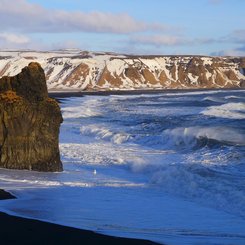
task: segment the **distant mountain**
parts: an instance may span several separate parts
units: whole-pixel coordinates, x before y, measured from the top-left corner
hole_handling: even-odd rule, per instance
[[[162,56],[164,55],[154,56],[124,55],[112,53],[100,52],[90,52],[70,49],[64,50],[48,52],[24,51],[0,51],[0,77],[5,76],[13,76],[20,72],[20,70],[31,62],[39,62],[44,69],[49,90],[61,89],[98,90],[115,90],[148,89],[167,89],[184,88],[188,89],[201,88],[234,88],[245,87],[245,57],[220,57],[198,56]]]

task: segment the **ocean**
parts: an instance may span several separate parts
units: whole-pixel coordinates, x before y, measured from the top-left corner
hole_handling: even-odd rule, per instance
[[[46,173],[0,169],[0,186],[19,197],[15,200],[5,200],[0,202],[0,210],[12,214],[95,231],[101,233],[119,236],[141,238],[167,244],[221,244],[245,244],[245,90],[215,90],[217,91],[170,92],[147,94],[112,95],[104,96],[89,95],[81,97],[60,98],[64,121],[60,133],[60,148],[64,169],[63,173]]]

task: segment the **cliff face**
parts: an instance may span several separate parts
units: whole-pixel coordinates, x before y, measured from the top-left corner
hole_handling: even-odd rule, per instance
[[[59,129],[62,118],[59,106],[55,100],[48,98],[47,88],[46,84],[44,71],[38,63],[30,63],[27,67],[23,68],[21,73],[13,77],[4,77],[0,79],[0,167],[15,169],[26,169],[40,171],[62,171],[62,165],[60,158],[58,143]]]
[[[219,57],[197,56],[136,56],[122,55],[110,53],[97,53],[76,51],[38,52],[2,52],[0,54],[0,77],[4,75],[15,75],[25,65],[31,61],[35,61],[40,63],[44,69],[49,89],[69,89],[92,90],[109,90],[132,89],[176,89],[187,88],[191,89],[202,88],[237,88],[245,86],[245,58],[239,57]]]

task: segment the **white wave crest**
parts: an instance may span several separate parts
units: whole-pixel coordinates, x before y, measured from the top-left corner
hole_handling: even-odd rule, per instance
[[[242,99],[243,97],[231,95],[229,96],[225,96],[225,99]]]
[[[62,157],[68,159],[77,161],[82,164],[96,165],[97,164],[101,165],[114,164],[118,165],[125,164],[133,162],[143,162],[142,156],[137,156],[136,152],[132,149],[122,147],[119,145],[115,145],[108,143],[97,143],[95,144],[60,144],[60,149]]]
[[[84,135],[89,136],[94,136],[98,139],[101,139],[109,141],[116,144],[121,144],[128,141],[131,137],[131,135],[123,132],[113,132],[109,129],[103,126],[95,125],[91,125],[87,126],[83,126],[80,128],[80,132]]]
[[[87,96],[83,97],[73,98],[67,100],[63,102],[64,106],[62,108],[62,114],[64,119],[77,118],[82,118],[100,116],[101,114],[100,110],[101,102],[103,106],[103,100],[104,99],[99,96],[98,95],[95,99],[95,96]],[[72,105],[72,106],[69,105],[73,104]]]
[[[212,96],[208,96],[204,98],[203,97],[202,101],[206,101],[217,102],[221,102],[221,103],[225,101],[220,98]]]
[[[84,118],[89,117],[100,116],[100,113],[90,108],[82,107],[74,106],[76,107],[66,107],[62,109],[62,115],[64,119],[75,118]]]
[[[167,137],[168,141],[169,142],[176,145],[188,145],[192,147],[194,143],[195,144],[196,144],[196,140],[204,138],[218,141],[223,142],[230,144],[241,145],[245,145],[245,135],[241,134],[239,131],[232,128],[226,127],[201,127],[195,126],[197,127],[189,127],[185,128],[183,127],[172,129],[168,129],[163,132],[163,134]]]
[[[77,177],[78,173],[70,171],[65,171],[62,173],[55,174],[51,173],[50,175],[45,173],[32,172],[28,171],[21,172],[17,170],[7,171],[9,170],[4,170],[5,174],[1,173],[0,176],[0,182],[3,188],[7,190],[15,188],[16,189],[29,189],[30,187],[35,188],[60,187],[84,187],[82,188],[91,187],[96,187],[100,186],[109,187],[141,187],[145,186],[145,183],[139,183],[118,178],[114,177],[109,178],[109,176],[106,178],[96,179],[88,170],[84,169],[82,175]],[[68,172],[71,178],[67,178],[64,176],[68,174]]]
[[[213,106],[209,107],[205,110],[201,112],[204,115],[217,117],[233,119],[245,119],[245,103],[239,102],[241,103],[228,103],[218,106]]]

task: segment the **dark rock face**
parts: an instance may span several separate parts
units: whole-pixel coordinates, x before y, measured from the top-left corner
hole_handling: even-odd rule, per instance
[[[54,100],[48,97],[44,71],[38,63],[30,63],[28,67],[23,68],[21,73],[13,77],[3,77],[0,81],[0,167],[15,169],[24,169],[40,171],[62,171],[62,164],[60,158],[58,143],[59,131],[59,127],[63,120],[58,103]]]
[[[241,80],[245,74],[245,58],[212,57],[196,56],[148,56],[138,56],[132,57],[129,56],[125,57],[112,57],[107,64],[110,69],[104,68],[107,69],[106,77],[104,70],[101,75],[97,80],[97,84],[98,88],[106,87],[111,89],[132,88],[138,88],[136,89],[147,88],[178,89],[202,89],[206,88],[210,89],[219,88],[240,88]]]
[[[14,199],[17,198],[10,193],[4,190],[0,189],[0,200],[10,199]]]
[[[240,83],[240,87],[243,88],[245,88],[245,80],[242,80]]]

